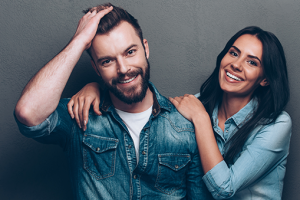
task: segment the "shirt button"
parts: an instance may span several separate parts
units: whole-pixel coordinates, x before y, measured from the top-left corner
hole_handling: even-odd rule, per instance
[[[135,179],[138,177],[135,175],[132,177]]]
[[[145,155],[147,153],[144,151],[142,151],[142,154]]]
[[[228,133],[228,130],[226,130],[226,133]]]
[[[175,169],[178,169],[180,167],[177,165],[175,165]]]
[[[96,151],[100,151],[100,150],[99,146],[97,149],[96,147]]]
[[[128,145],[128,147],[130,150],[132,146],[130,145]]]

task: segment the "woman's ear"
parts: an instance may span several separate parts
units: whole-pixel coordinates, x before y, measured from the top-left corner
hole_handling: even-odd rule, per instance
[[[260,82],[260,84],[262,87],[266,86],[270,85],[269,84],[266,78],[264,79]]]

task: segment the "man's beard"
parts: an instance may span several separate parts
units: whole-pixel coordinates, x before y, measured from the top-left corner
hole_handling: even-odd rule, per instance
[[[142,69],[143,68],[139,68],[135,71],[129,72],[125,74],[122,74],[118,77],[112,80],[112,85],[107,82],[105,82],[100,76],[100,81],[101,85],[103,85],[113,94],[120,100],[127,104],[130,104],[140,102],[143,100],[146,94],[148,88],[150,76],[150,65],[147,58],[146,58],[147,62],[145,69],[145,75],[144,73]],[[135,77],[139,76],[140,75],[142,79],[141,83],[137,86],[132,87],[125,91],[121,90],[117,88],[117,84],[121,79],[122,81],[125,76],[131,77]],[[136,91],[140,85],[142,87],[141,88],[140,92],[136,92]],[[128,94],[130,95],[125,95]]]

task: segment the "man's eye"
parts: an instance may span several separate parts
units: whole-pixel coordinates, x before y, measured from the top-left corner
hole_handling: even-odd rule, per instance
[[[136,50],[131,49],[133,50],[130,50],[126,53],[129,55],[133,54],[135,51]]]
[[[108,64],[112,61],[110,60],[106,60],[102,62],[102,65]]]

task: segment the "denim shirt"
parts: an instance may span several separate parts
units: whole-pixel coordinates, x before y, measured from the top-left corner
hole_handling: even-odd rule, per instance
[[[265,200],[269,199],[272,200],[281,199],[283,185],[283,181],[286,169],[287,157],[289,153],[289,148],[291,133],[291,119],[289,115],[283,111],[273,124],[266,125],[262,125],[254,129],[246,141],[239,154],[235,157],[233,165],[227,165],[223,160],[203,176],[204,182],[215,199],[234,199],[253,200],[261,199]],[[233,116],[226,120],[224,131],[218,126],[218,105],[216,105],[212,115],[213,127],[220,152],[224,156],[226,143],[234,134],[250,117],[257,104],[257,99],[252,99],[249,103]]]
[[[20,131],[26,136],[43,143],[59,144],[66,153],[70,169],[72,186],[76,199],[102,199],[106,200],[133,199],[153,200],[202,199],[212,199],[211,195],[208,191],[202,179],[203,173],[195,138],[193,124],[184,118],[166,98],[159,94],[155,87],[150,82],[150,88],[154,95],[154,102],[150,118],[140,133],[139,162],[138,164],[133,141],[127,128],[115,110],[108,95],[102,95],[101,106],[102,115],[98,116],[91,111],[89,115],[89,121],[85,132],[78,128],[75,121],[70,118],[67,109],[68,99],[62,99],[57,108],[46,120],[39,125],[32,127],[28,127],[18,122]]]

